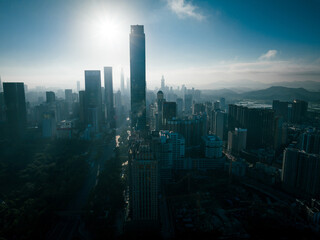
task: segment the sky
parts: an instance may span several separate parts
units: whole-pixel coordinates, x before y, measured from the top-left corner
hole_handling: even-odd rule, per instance
[[[2,82],[11,81],[25,82],[30,89],[36,86],[70,88],[76,89],[76,81],[80,81],[84,89],[84,70],[102,70],[104,66],[113,66],[114,88],[120,87],[120,70],[124,69],[125,77],[129,77],[129,39],[130,25],[141,24],[145,27],[146,44],[147,88],[160,87],[161,76],[164,75],[167,84],[173,86],[184,85],[201,89],[213,89],[226,83],[247,83],[254,81],[266,83],[288,81],[320,81],[320,0],[274,0],[263,1],[247,0],[126,0],[0,0],[0,74]]]

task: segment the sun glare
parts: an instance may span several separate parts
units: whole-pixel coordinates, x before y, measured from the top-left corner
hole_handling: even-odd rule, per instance
[[[108,44],[112,45],[116,44],[121,34],[121,27],[120,23],[116,21],[112,18],[105,17],[103,18],[99,18],[93,25],[94,36],[97,42],[97,43]]]

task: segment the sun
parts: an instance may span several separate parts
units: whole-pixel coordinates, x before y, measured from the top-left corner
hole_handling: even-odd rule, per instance
[[[97,41],[97,42],[105,44],[116,44],[119,37],[121,33],[121,27],[119,23],[114,18],[102,17],[104,18],[99,18],[95,21],[93,25],[93,29],[94,35]]]

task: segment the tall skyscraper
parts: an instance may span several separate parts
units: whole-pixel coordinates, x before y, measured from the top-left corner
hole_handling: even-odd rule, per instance
[[[104,76],[105,94],[105,103],[106,109],[105,114],[106,112],[106,118],[109,122],[110,124],[114,119],[114,103],[113,98],[114,100],[113,91],[113,82],[112,71],[112,67],[104,67]]]
[[[24,83],[9,82],[5,82],[4,84],[3,82],[4,94],[4,98],[6,109],[6,114],[8,125],[11,129],[12,132],[17,134],[19,135],[23,134],[27,124],[26,104],[25,99]]]
[[[97,133],[100,129],[101,122],[102,116],[102,108],[101,87],[101,75],[99,70],[86,70],[85,73],[85,90],[86,112],[86,117],[87,123],[92,125],[93,128]]]
[[[163,75],[162,74],[161,83],[161,90],[164,90],[165,88],[165,80]]]
[[[79,94],[80,88],[80,81],[77,81],[77,91]]]
[[[131,25],[130,42],[130,68],[131,90],[131,126],[139,130],[145,130],[146,126],[146,70],[145,47],[145,42],[144,25]]]

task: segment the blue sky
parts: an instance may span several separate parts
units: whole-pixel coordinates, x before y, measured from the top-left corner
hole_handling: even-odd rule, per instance
[[[176,86],[185,84],[189,87],[204,88],[212,88],[224,82],[237,83],[247,80],[264,82],[313,80],[320,81],[320,0],[301,1],[287,0],[276,1],[230,0],[205,1],[173,0],[108,1],[86,0],[0,0],[0,74],[3,81],[22,81],[31,87],[38,86],[75,88],[78,80],[84,85],[84,69],[101,69],[105,66],[114,66],[114,86],[119,88],[120,68],[124,68],[125,75],[129,77],[129,33],[131,24],[141,24],[145,25],[147,60],[147,86],[152,88],[160,85],[161,75],[164,75],[167,83]]]

